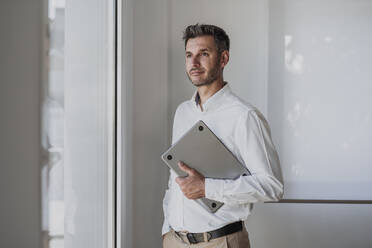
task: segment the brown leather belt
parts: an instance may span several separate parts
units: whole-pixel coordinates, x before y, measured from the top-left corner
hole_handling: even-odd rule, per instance
[[[238,221],[227,225],[221,228],[211,231],[204,233],[187,233],[179,232],[175,231],[176,234],[181,237],[182,235],[186,235],[187,238],[191,245],[192,244],[196,244],[202,242],[204,242],[224,236],[237,232],[242,231],[243,227],[243,223],[242,221]],[[206,236],[207,241],[206,239],[205,241],[205,234]]]

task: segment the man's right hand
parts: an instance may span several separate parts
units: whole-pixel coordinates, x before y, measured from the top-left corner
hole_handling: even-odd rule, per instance
[[[176,182],[180,187],[181,190],[185,196],[189,199],[198,199],[204,197],[205,197],[205,180],[204,176],[197,171],[195,169],[191,168],[184,163],[183,162],[179,162],[178,164],[180,169],[188,174],[188,176],[184,177],[178,177],[176,178]]]

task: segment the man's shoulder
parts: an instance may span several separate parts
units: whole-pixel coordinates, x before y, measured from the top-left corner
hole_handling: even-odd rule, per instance
[[[225,106],[227,106],[233,108],[242,113],[248,113],[252,111],[258,111],[258,110],[254,105],[247,101],[243,99],[234,93],[232,91],[226,98],[225,102]]]
[[[192,103],[191,100],[187,100],[182,102],[178,105],[178,106],[176,110],[176,114],[178,112],[185,111],[185,110],[190,108]]]
[[[230,97],[230,99],[231,103],[239,114],[240,117],[244,119],[244,118],[262,122],[267,123],[267,121],[265,116],[257,107],[241,98],[235,94],[233,92]]]

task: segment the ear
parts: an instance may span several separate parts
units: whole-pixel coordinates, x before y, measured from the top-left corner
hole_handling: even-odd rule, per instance
[[[220,65],[221,69],[223,69],[229,61],[229,51],[225,50],[221,53],[220,61]]]

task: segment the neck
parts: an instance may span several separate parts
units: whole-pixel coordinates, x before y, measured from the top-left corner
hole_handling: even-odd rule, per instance
[[[213,96],[214,94],[222,88],[223,88],[224,84],[225,84],[222,77],[212,83],[208,85],[199,86],[197,90],[200,98],[200,103],[201,105],[205,103],[209,97]]]

